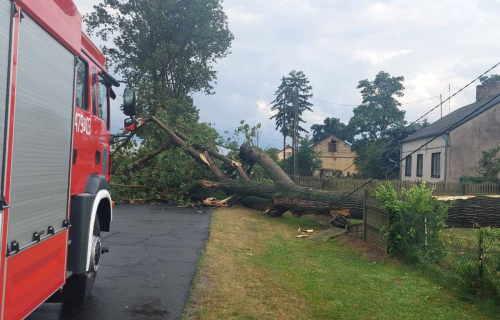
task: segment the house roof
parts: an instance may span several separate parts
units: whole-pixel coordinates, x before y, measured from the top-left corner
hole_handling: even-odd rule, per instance
[[[287,149],[291,149],[293,148],[289,145],[286,145],[286,148],[284,149],[281,149],[280,152],[283,152],[283,150],[287,151],[285,150]]]
[[[487,110],[499,104],[500,102],[500,95],[488,98],[460,108],[446,116],[418,131],[412,135],[402,140],[403,143],[435,136],[442,133],[449,128],[453,126],[453,129],[472,119]],[[476,110],[477,108],[481,109]]]
[[[329,139],[334,138],[344,143],[349,146],[351,146],[351,144],[341,139],[340,139],[334,135],[331,135],[322,140],[314,144],[313,147],[318,145]]]

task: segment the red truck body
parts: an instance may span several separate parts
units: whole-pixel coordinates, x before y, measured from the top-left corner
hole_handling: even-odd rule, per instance
[[[100,231],[108,231],[112,217],[112,202],[109,194],[110,164],[110,96],[116,81],[107,73],[105,57],[82,31],[82,17],[72,0],[0,0],[0,105],[0,113],[5,117],[0,119],[0,130],[4,132],[0,145],[3,149],[1,166],[2,176],[2,207],[0,211],[1,234],[0,267],[0,297],[1,319],[22,319],[49,298],[59,301],[68,301],[78,295],[80,301],[84,301],[85,284],[80,283],[97,272],[101,252]],[[72,280],[77,287],[66,291],[66,284]]]

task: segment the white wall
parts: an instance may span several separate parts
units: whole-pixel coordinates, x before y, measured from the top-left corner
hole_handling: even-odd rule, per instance
[[[405,171],[406,161],[401,162],[401,171],[400,176],[402,180],[411,180],[409,181],[423,180],[433,182],[441,181],[445,179],[445,141],[444,137],[439,137],[412,155],[412,165],[411,176],[405,176]],[[431,136],[430,138],[422,139],[404,143],[402,146],[402,159],[414,151],[433,138]],[[441,170],[439,178],[431,178],[431,165],[432,153],[437,153],[441,151],[440,161],[441,159],[440,170]],[[423,177],[417,177],[417,154],[423,154]]]

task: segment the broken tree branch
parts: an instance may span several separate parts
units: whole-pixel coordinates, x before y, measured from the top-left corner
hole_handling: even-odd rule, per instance
[[[138,123],[139,121],[137,128],[130,133],[128,137],[123,140],[122,141],[113,151],[111,154],[111,156],[113,156],[119,151],[128,143],[129,143],[132,138],[137,134],[140,128],[151,121],[150,117],[146,119],[138,119]]]
[[[171,146],[171,142],[169,141],[161,147],[157,149],[151,153],[136,161],[133,166],[137,167],[146,162],[152,159],[160,154],[164,151],[165,151]]]

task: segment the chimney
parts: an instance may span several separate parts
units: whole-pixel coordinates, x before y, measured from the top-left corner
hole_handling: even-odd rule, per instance
[[[477,86],[476,95],[476,102],[500,94],[500,81],[489,81],[485,83]]]

